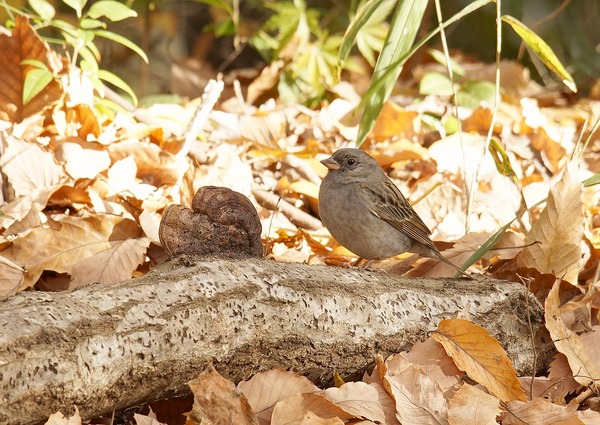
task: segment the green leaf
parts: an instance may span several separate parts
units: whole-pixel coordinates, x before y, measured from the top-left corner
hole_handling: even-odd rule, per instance
[[[25,59],[20,62],[20,65],[29,65],[34,67],[40,69],[48,71],[48,69],[47,65],[43,62],[39,60],[35,59]]]
[[[461,89],[457,92],[457,102],[459,106],[475,109],[483,102],[487,102],[489,105],[493,103],[495,95],[495,86],[493,83],[486,81],[468,81],[462,85]]]
[[[442,74],[438,72],[427,72],[423,77],[420,82],[419,89],[419,93],[422,95],[453,96],[452,82],[447,76]]]
[[[375,56],[375,52],[380,52],[384,44],[387,33],[389,28],[385,21],[397,2],[397,0],[386,0],[370,17],[358,33],[356,40],[356,44],[360,52],[373,68],[376,62]]]
[[[501,228],[495,233],[470,256],[459,268],[464,271],[466,270],[486,254],[497,244],[504,234],[510,227],[517,217],[515,217]],[[453,276],[456,277],[461,275],[458,272]]]
[[[405,58],[415,40],[416,34],[422,20],[425,9],[427,5],[427,0],[403,0],[397,7],[391,22],[389,32],[375,68],[371,82],[371,86],[376,84],[380,87],[366,99],[366,103],[360,124],[356,144],[360,146],[372,128],[378,115],[389,96],[402,69],[403,64],[406,59],[400,61],[401,58]]]
[[[22,102],[24,106],[28,103],[48,85],[54,78],[52,73],[46,69],[42,69],[36,68],[30,70],[25,76],[23,90],[23,95]]]
[[[74,38],[78,37],[77,36],[77,28],[71,24],[65,21],[57,19],[58,20],[54,20],[50,23],[55,27],[57,28],[64,34],[62,35],[67,34]]]
[[[84,70],[94,72],[99,68],[98,62],[98,58],[88,47],[84,47],[79,50],[79,54],[83,60],[80,63],[80,67]]]
[[[75,10],[79,19],[82,15],[82,11],[85,6],[87,2],[87,0],[63,0],[63,2]]]
[[[594,186],[592,185],[600,184],[600,173],[597,173],[584,181],[583,183],[584,187],[585,187]]]
[[[80,22],[80,28],[85,29],[87,29],[106,28],[106,24],[100,20],[87,18],[83,18]]]
[[[124,81],[120,78],[114,74],[108,71],[100,69],[97,74],[100,79],[109,83],[121,89],[127,93],[132,98],[134,105],[137,105],[137,98],[135,94],[129,85]]]
[[[498,172],[503,175],[509,177],[512,181],[516,183],[518,182],[518,178],[511,164],[510,159],[503,148],[500,144],[497,139],[491,137],[490,143],[488,149],[495,163]]]
[[[369,21],[371,17],[386,0],[369,0],[362,6],[350,23],[345,33],[339,52],[339,61],[338,68],[340,72],[360,31]]]
[[[86,15],[94,19],[104,17],[114,22],[137,16],[137,13],[121,2],[113,0],[101,0],[92,4],[92,5]]]
[[[53,19],[56,13],[54,8],[48,1],[44,0],[28,0],[29,4],[33,10],[41,19],[45,21],[49,21]]]
[[[573,78],[564,67],[548,44],[534,32],[519,20],[509,15],[503,15],[502,20],[510,25],[513,29],[523,40],[532,51],[537,55],[547,68],[560,78],[563,83],[574,92],[577,92],[577,88]]]
[[[120,44],[130,49],[136,53],[148,64],[148,58],[144,51],[134,43],[122,36],[118,34],[109,31],[103,30],[95,30],[94,33],[98,36],[111,40]]]
[[[111,119],[114,119],[115,112],[121,112],[126,113],[127,111],[122,107],[110,100],[98,97],[94,97],[94,106],[101,114],[105,115]]]
[[[396,72],[396,66],[404,62],[409,57],[422,47],[437,34],[440,32],[440,25],[433,30],[427,34],[427,35],[413,46],[406,54],[402,56],[394,63],[382,74],[382,78],[376,81],[372,80],[371,85],[363,97],[363,101],[361,102],[361,106],[364,106],[366,100],[372,97],[378,91],[389,76]],[[442,23],[442,28],[445,28],[485,5],[494,1],[495,0],[476,0],[468,5],[459,12],[454,15],[446,21]],[[372,126],[376,117],[372,117],[373,123],[369,125]]]

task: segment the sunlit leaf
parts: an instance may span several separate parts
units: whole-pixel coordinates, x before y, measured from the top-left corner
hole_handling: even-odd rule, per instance
[[[63,2],[75,10],[78,18],[81,18],[83,9],[87,3],[87,0],[63,0]]]
[[[457,366],[468,374],[470,378],[484,386],[493,394],[503,401],[517,400],[526,401],[526,398],[522,390],[515,370],[505,352],[498,341],[487,333],[483,328],[463,319],[453,319],[451,320],[442,320],[439,324],[437,330],[432,334],[432,338],[443,345],[445,350],[453,359]]]
[[[357,137],[357,145],[361,144],[371,130],[380,111],[391,92],[401,71],[404,62],[399,60],[407,54],[413,44],[427,4],[427,0],[417,0],[413,1],[404,1],[398,5],[391,22],[389,32],[376,65],[371,82],[372,87],[375,83],[380,87],[367,98]],[[386,72],[390,69],[394,69],[390,73]]]
[[[53,75],[50,71],[42,69],[31,69],[25,76],[23,90],[23,105],[25,105],[38,94],[44,90],[53,80]]]
[[[101,0],[92,4],[92,5],[86,15],[94,19],[104,17],[114,22],[137,16],[137,12],[131,9],[121,2],[113,0]]]
[[[525,242],[526,246],[516,259],[519,266],[526,268],[533,268],[542,273],[552,274],[576,285],[580,267],[581,252],[580,243],[583,236],[583,228],[584,216],[582,208],[582,189],[580,181],[574,178],[572,173],[567,167],[562,177],[551,189],[548,197],[547,204],[540,216],[527,235]]]
[[[105,23],[101,21],[96,19],[85,18],[80,21],[80,27],[84,29],[106,28],[106,24]]]
[[[429,72],[424,75],[420,82],[419,87],[419,93],[423,95],[450,96],[453,96],[452,82],[447,76],[437,72]]]
[[[523,23],[517,19],[509,15],[503,15],[502,20],[510,25],[514,30],[523,40],[527,45],[554,74],[559,77],[566,86],[574,92],[577,92],[577,88],[573,78],[564,67],[548,44],[533,31]]]
[[[101,30],[95,30],[94,33],[98,36],[109,39],[122,45],[128,48],[136,53],[148,64],[148,58],[145,52],[138,46],[132,42],[128,39],[118,34],[109,31]]]
[[[386,0],[369,0],[360,8],[350,23],[345,33],[339,52],[339,68],[340,72],[361,29],[368,23],[372,16]]]
[[[477,108],[483,102],[490,104],[493,102],[495,95],[495,86],[493,83],[486,81],[471,81],[463,84],[457,95],[457,102],[459,106],[466,107],[473,109]]]
[[[37,13],[42,20],[47,21],[51,20],[55,15],[55,10],[53,6],[48,1],[44,0],[28,0],[29,4],[35,13]]]
[[[584,187],[587,187],[595,185],[600,183],[600,173],[598,173],[590,177],[583,182]]]
[[[98,72],[98,77],[103,80],[121,89],[131,96],[134,104],[137,104],[137,98],[134,92],[128,84],[123,80],[119,77],[112,73],[108,71],[100,69]]]

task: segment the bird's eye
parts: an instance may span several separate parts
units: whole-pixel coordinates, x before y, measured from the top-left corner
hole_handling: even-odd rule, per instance
[[[349,166],[353,166],[356,162],[357,161],[353,158],[349,158],[347,161],[347,163]]]

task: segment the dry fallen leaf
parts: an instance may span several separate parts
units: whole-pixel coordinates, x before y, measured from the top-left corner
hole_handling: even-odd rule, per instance
[[[168,424],[164,424],[153,417],[136,413],[134,415],[134,419],[136,423],[136,425],[166,425]]]
[[[337,406],[320,394],[310,393],[304,393],[292,396],[278,402],[275,406],[271,419],[271,425],[298,425],[302,424],[308,412],[312,412],[320,418],[330,419],[335,418],[339,418],[344,422],[354,418],[354,416],[346,412],[341,408]]]
[[[548,197],[547,204],[538,220],[527,235],[525,242],[526,247],[517,257],[517,263],[519,267],[534,268],[540,272],[552,274],[572,284],[577,284],[577,277],[579,272],[581,255],[580,243],[583,235],[583,213],[581,195],[582,186],[572,171],[566,167],[563,176],[551,189]]]
[[[370,137],[377,141],[382,141],[388,139],[401,137],[409,140],[413,138],[416,132],[414,126],[421,122],[417,119],[419,113],[412,111],[408,111],[391,101],[387,101],[383,106],[370,133]]]
[[[197,424],[225,424],[248,425],[258,425],[258,423],[248,401],[242,392],[236,388],[234,384],[223,377],[211,366],[207,371],[202,372],[198,378],[188,383],[189,386],[194,396],[194,405],[191,412],[187,413],[188,419],[188,423]]]
[[[17,123],[32,115],[39,113],[50,107],[59,100],[62,94],[62,88],[57,79],[53,79],[45,88],[31,99],[27,104],[23,105],[23,94],[22,90],[27,73],[34,69],[33,65],[21,63],[25,60],[37,60],[42,62],[48,67],[49,71],[55,73],[59,71],[62,65],[58,57],[31,27],[27,18],[22,15],[17,15],[11,36],[0,34],[0,78],[0,86],[4,87],[0,95],[0,119]]]
[[[150,239],[143,237],[131,238],[131,234],[140,230],[132,220],[127,223],[134,223],[127,227],[136,227],[135,229],[120,231],[116,236],[114,231],[110,241],[112,247],[96,254],[78,261],[73,269],[72,280],[68,289],[73,289],[91,283],[110,284],[120,282],[131,278],[133,273],[136,269],[144,260],[147,249],[150,243]]]
[[[507,412],[506,416],[502,422],[503,425],[585,425],[576,415],[574,409],[554,404],[548,400],[540,398],[534,398],[533,400],[526,402],[515,400],[508,402],[506,408]]]
[[[42,147],[36,143],[24,141],[11,136],[6,136],[3,141],[8,145],[0,158],[0,167],[10,183],[15,192],[15,196],[27,196],[33,191],[40,190],[57,186],[67,178],[62,167],[58,165],[55,159],[54,153]]]
[[[548,378],[554,383],[553,387],[553,391],[550,395],[550,399],[554,402],[564,399],[567,394],[572,393],[582,388],[580,384],[573,378],[573,374],[570,368],[567,357],[563,354],[558,352],[548,366]]]
[[[73,179],[86,178],[94,178],[99,173],[108,169],[111,163],[109,155],[106,149],[102,149],[96,144],[87,142],[77,139],[66,139],[56,147],[56,158],[63,163],[65,169]]]
[[[416,365],[406,359],[403,354],[397,354],[386,360],[386,369],[383,376],[382,383],[387,392],[391,394],[396,401],[396,416],[402,425],[424,425],[429,424],[434,425],[447,424],[447,414],[448,406],[442,390],[438,383]]]
[[[0,297],[13,295],[24,287],[25,273],[24,269],[11,261],[1,256],[0,257]]]
[[[449,397],[464,376],[464,372],[459,369],[454,362],[451,357],[447,354],[442,345],[430,337],[423,342],[417,342],[411,349],[409,353],[404,354],[404,357],[416,365],[439,385],[445,396]]]
[[[600,380],[600,369],[590,356],[597,357],[593,353],[586,350],[583,343],[578,335],[567,328],[562,319],[559,303],[559,293],[560,281],[558,278],[547,296],[545,304],[545,316],[546,326],[557,350],[566,356],[575,380],[580,384],[585,386],[596,383]]]
[[[499,342],[488,334],[486,330],[466,320],[460,319],[442,320],[439,324],[437,329],[431,337],[443,345],[447,353],[451,356],[458,367],[466,372],[468,376],[484,386],[502,401],[519,400],[525,401],[526,398],[522,390],[515,370]]]
[[[237,387],[247,398],[250,405],[255,413],[260,425],[270,423],[271,417],[275,404],[279,401],[294,395],[319,391],[319,388],[306,378],[293,372],[274,369],[269,371],[255,374],[250,380],[240,382]]]
[[[496,417],[501,413],[499,400],[495,397],[471,385],[464,383],[455,393],[449,401],[448,410],[449,425],[493,425],[497,424]]]
[[[386,419],[383,409],[379,404],[379,395],[377,389],[363,382],[348,382],[338,388],[329,388],[323,391],[323,395],[329,400],[350,414],[357,418],[366,419],[380,423],[385,423]]]
[[[16,239],[10,247],[2,252],[3,256],[12,261],[19,261],[26,269],[25,281],[20,289],[31,287],[35,284],[44,270],[51,270],[61,273],[72,274],[77,263],[100,252],[113,247],[112,239],[117,243],[139,236],[140,230],[138,225],[131,220],[111,215],[97,215],[90,217],[64,217],[58,221],[58,231],[48,227],[37,227],[24,237]]]

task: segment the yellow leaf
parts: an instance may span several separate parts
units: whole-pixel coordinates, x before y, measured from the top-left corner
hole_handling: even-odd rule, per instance
[[[460,319],[442,320],[433,334],[432,338],[443,345],[445,350],[453,359],[458,367],[466,372],[469,377],[483,385],[493,394],[503,401],[518,400],[527,401],[518,380],[516,372],[506,354],[497,340],[488,334],[486,330],[466,320]]]
[[[566,86],[574,92],[577,92],[577,88],[573,79],[558,59],[549,45],[534,32],[519,20],[509,15],[503,15],[502,20],[510,25],[529,47],[553,73],[559,77]]]

